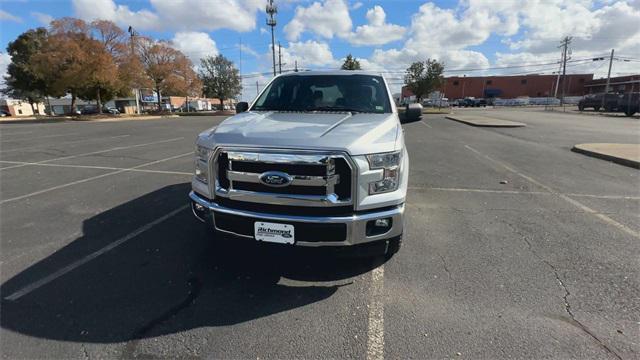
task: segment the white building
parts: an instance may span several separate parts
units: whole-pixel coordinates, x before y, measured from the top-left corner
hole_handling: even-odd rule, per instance
[[[0,109],[8,112],[13,116],[19,117],[22,116],[45,115],[45,107],[43,103],[35,103],[32,108],[29,102],[23,100],[6,98],[4,99],[0,99]]]

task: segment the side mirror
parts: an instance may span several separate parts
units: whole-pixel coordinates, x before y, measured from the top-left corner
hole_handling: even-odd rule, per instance
[[[236,113],[240,113],[248,111],[249,105],[247,102],[238,102],[235,107],[235,109]]]
[[[414,104],[407,104],[405,110],[404,116],[402,120],[403,123],[413,122],[421,120],[423,107],[422,105],[417,103],[412,103]]]

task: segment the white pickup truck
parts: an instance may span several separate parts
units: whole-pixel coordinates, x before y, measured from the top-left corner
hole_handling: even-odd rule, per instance
[[[299,72],[276,76],[251,103],[241,102],[236,105],[236,115],[225,120],[218,126],[198,134],[195,152],[195,169],[190,196],[194,215],[217,232],[260,241],[309,247],[352,246],[366,243],[379,245],[389,256],[399,250],[403,231],[403,217],[409,170],[409,160],[397,111],[384,77],[373,73],[346,71],[329,72]]]

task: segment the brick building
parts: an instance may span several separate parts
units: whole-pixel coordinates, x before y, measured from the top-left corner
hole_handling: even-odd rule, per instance
[[[456,99],[468,97],[483,98],[497,97],[502,98],[533,97],[545,97],[554,95],[557,79],[557,75],[521,75],[517,76],[496,76],[474,77],[460,77],[458,76],[445,78],[445,84],[441,90],[448,99]],[[566,79],[565,96],[581,96],[585,94],[585,84],[593,80],[593,74],[567,74]],[[402,87],[402,98],[410,97],[412,94],[406,87]],[[560,95],[563,84],[562,77],[559,86],[558,96]]]
[[[640,92],[640,75],[632,75],[628,76],[614,77],[610,78],[609,92],[619,93],[621,92],[625,93],[632,92]],[[585,84],[585,93],[591,94],[596,93],[603,93],[605,90],[606,82],[606,78],[605,78],[588,81]]]

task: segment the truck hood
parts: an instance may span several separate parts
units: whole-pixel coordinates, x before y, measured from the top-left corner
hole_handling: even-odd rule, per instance
[[[398,149],[401,144],[398,140],[401,128],[396,114],[385,114],[336,112],[246,112],[224,120],[214,131],[203,132],[200,137],[200,142],[206,146],[238,146],[315,149],[328,149],[345,151],[353,155],[393,151]]]

